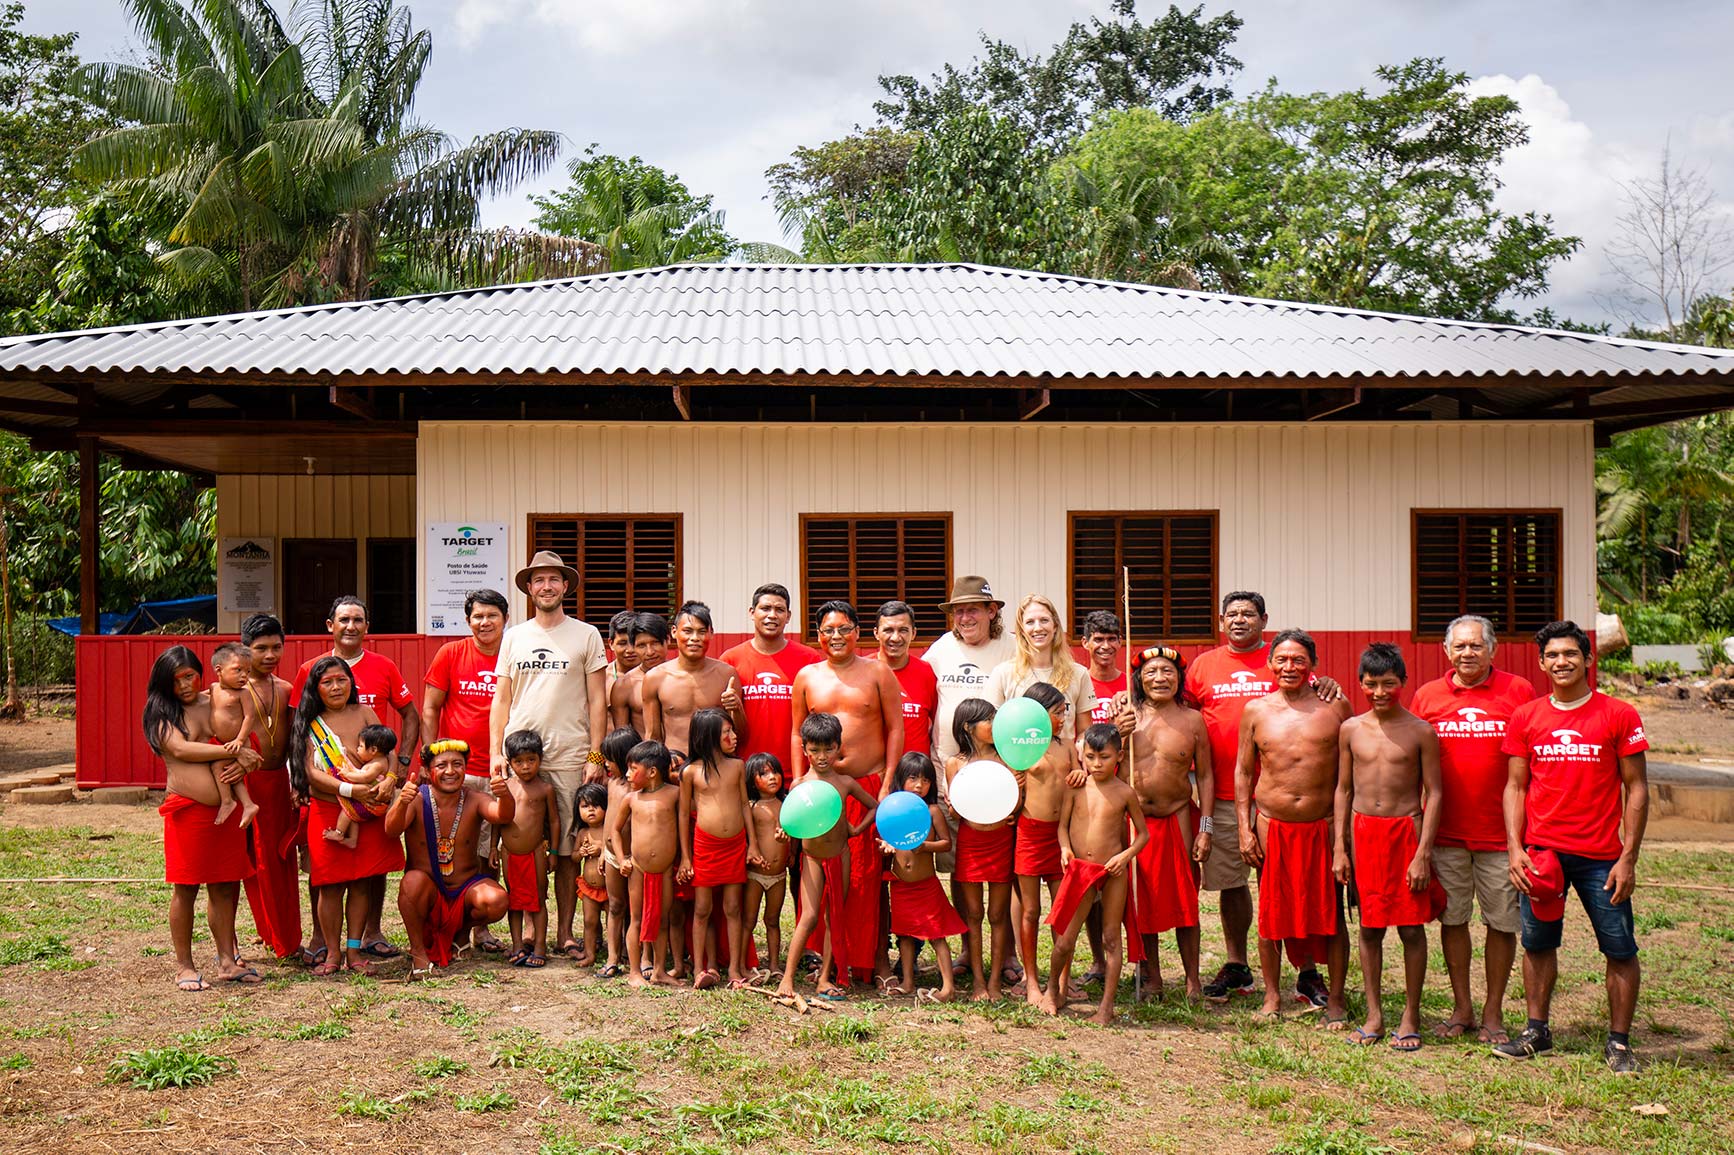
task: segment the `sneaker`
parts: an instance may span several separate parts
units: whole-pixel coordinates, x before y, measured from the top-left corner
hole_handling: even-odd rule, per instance
[[[1251,968],[1245,964],[1228,963],[1223,965],[1212,980],[1203,987],[1205,1000],[1216,1003],[1225,1003],[1233,994],[1250,995],[1256,990]]]
[[[1296,987],[1296,1000],[1309,1004],[1314,1009],[1324,1009],[1328,1002],[1327,986],[1319,971],[1313,968],[1309,968],[1300,972]]]
[[[1604,1056],[1608,1067],[1615,1075],[1631,1075],[1639,1073],[1639,1064],[1634,1052],[1630,1046],[1609,1040],[1605,1045]]]
[[[1532,1029],[1527,1028],[1508,1041],[1491,1047],[1494,1056],[1507,1059],[1528,1059],[1549,1052],[1554,1048],[1550,1029],[1546,1027]]]

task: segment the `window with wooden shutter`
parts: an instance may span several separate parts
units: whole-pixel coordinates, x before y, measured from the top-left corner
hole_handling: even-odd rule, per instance
[[[1561,514],[1559,510],[1524,511],[1502,510],[1412,510],[1413,629],[1416,639],[1438,639],[1452,619],[1468,613],[1489,618],[1500,636],[1527,634],[1560,617]]]
[[[607,515],[531,514],[528,520],[530,551],[551,550],[580,573],[581,580],[565,597],[566,611],[606,632],[608,620],[621,610],[648,611],[670,617],[682,601],[682,519],[680,514]]]
[[[1209,643],[1215,640],[1216,565],[1218,516],[1215,511],[1105,512],[1070,512],[1069,594],[1070,632],[1073,642],[1082,641],[1082,619],[1092,611],[1109,610],[1130,626],[1131,641],[1139,646],[1156,642]],[[1130,616],[1125,605],[1123,569],[1130,569]]]
[[[825,601],[842,598],[854,605],[863,618],[863,636],[870,636],[874,611],[887,600],[903,600],[913,608],[919,638],[931,640],[944,633],[947,619],[937,606],[948,598],[951,566],[951,515],[947,513],[911,514],[801,514],[799,528],[802,552],[803,637],[814,638],[813,610]]]

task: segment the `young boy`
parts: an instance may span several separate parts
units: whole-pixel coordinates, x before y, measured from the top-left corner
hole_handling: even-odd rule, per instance
[[[584,934],[583,950],[576,961],[578,966],[593,966],[602,949],[602,917],[609,900],[603,858],[609,789],[606,784],[593,782],[580,787],[577,797],[577,817],[584,828],[574,846],[573,857],[579,864],[576,885],[583,904]]]
[[[610,725],[616,728],[629,728],[641,734],[645,732],[643,696],[643,682],[646,675],[666,660],[669,627],[665,617],[652,613],[636,614],[632,629],[637,665],[616,679],[609,689],[609,705]]]
[[[628,755],[642,740],[638,731],[623,727],[611,731],[602,742],[607,796],[602,849],[602,860],[607,896],[607,916],[605,926],[608,954],[606,962],[596,976],[600,978],[615,978],[625,973],[626,932],[630,919],[629,889],[626,877],[621,873],[609,840],[609,832],[615,829],[615,820],[630,789],[626,771]],[[621,828],[620,836],[630,852],[630,829]]]
[[[1042,888],[1045,881],[1051,898],[1063,874],[1058,829],[1063,802],[1070,789],[1067,779],[1073,768],[1073,747],[1060,737],[1070,703],[1064,694],[1047,682],[1036,682],[1022,695],[1036,701],[1049,712],[1054,736],[1045,755],[1023,775],[1024,803],[1017,819],[1014,867],[1020,910],[1017,947],[1025,970],[1026,1002],[1039,1007],[1043,997],[1037,953],[1042,913]]]
[[[605,669],[605,691],[611,693],[616,682],[639,665],[639,655],[634,643],[634,625],[638,615],[633,610],[621,610],[610,619],[609,632],[609,647],[613,659]]]
[[[259,749],[253,736],[257,715],[251,696],[247,691],[251,662],[250,650],[238,643],[226,643],[213,653],[213,671],[218,679],[210,689],[211,719],[214,733],[212,742],[223,746],[230,755],[237,755],[252,742],[254,750]],[[241,809],[240,827],[245,828],[253,822],[259,808],[252,800],[244,778],[231,784],[223,781],[218,772],[230,764],[226,762],[210,763],[220,801],[216,821],[217,826],[223,824],[239,805]]]
[[[397,735],[384,725],[376,723],[364,727],[357,736],[356,750],[352,753],[344,750],[349,766],[338,769],[336,776],[340,781],[359,786],[371,785],[392,772],[392,754],[397,742]],[[323,836],[326,840],[341,843],[352,850],[357,846],[359,834],[359,824],[387,813],[386,803],[358,803],[348,797],[339,796],[340,813],[335,826],[324,831]]]
[[[543,749],[542,739],[532,730],[516,730],[505,737],[504,748],[513,777],[506,782],[516,807],[511,827],[499,831],[494,850],[497,865],[503,863],[508,899],[507,916],[514,947],[505,960],[515,966],[538,969],[546,965],[547,945],[546,877],[551,867],[550,850],[562,842],[559,809],[554,803],[553,785],[540,777]],[[524,914],[530,914],[529,934],[525,931]]]
[[[1189,1000],[1201,999],[1198,877],[1194,863],[1203,863],[1210,850],[1214,823],[1208,815],[1194,823],[1193,775],[1200,800],[1213,798],[1214,776],[1209,735],[1201,714],[1182,704],[1186,672],[1180,654],[1170,647],[1154,646],[1142,650],[1134,657],[1130,707],[1134,716],[1132,781],[1150,840],[1137,859],[1138,925],[1155,998],[1162,998],[1162,981],[1158,948],[1160,933],[1175,930]]]
[[[716,953],[726,953],[730,989],[746,987],[746,941],[750,941],[750,929],[743,940],[742,901],[749,861],[760,857],[749,808],[744,763],[734,755],[738,742],[729,714],[718,708],[705,708],[694,713],[690,727],[691,759],[680,775],[679,830],[682,862],[676,879],[694,886],[693,923],[694,990],[712,989],[721,981],[712,947],[712,909],[719,896],[724,922]]]
[[[1149,841],[1138,799],[1130,786],[1118,778],[1122,739],[1114,726],[1095,722],[1084,733],[1082,758],[1088,777],[1084,787],[1065,796],[1059,830],[1065,874],[1047,921],[1056,930],[1065,929],[1053,948],[1049,988],[1041,1009],[1055,1015],[1066,1005],[1069,970],[1078,937],[1092,902],[1101,902],[1104,931],[1104,993],[1093,1021],[1101,1025],[1111,1025],[1122,963],[1121,924],[1127,925],[1133,962],[1141,961],[1143,953],[1129,899],[1129,866]],[[1136,836],[1127,844],[1128,823]]]
[[[1360,957],[1367,1003],[1367,1021],[1348,1036],[1350,1045],[1371,1046],[1385,1037],[1380,988],[1385,927],[1395,926],[1403,946],[1406,996],[1402,1018],[1389,1046],[1405,1053],[1421,1049],[1420,1012],[1428,949],[1424,926],[1442,914],[1447,895],[1431,874],[1431,855],[1440,819],[1441,776],[1438,741],[1432,727],[1405,709],[1399,699],[1407,674],[1399,648],[1389,643],[1374,643],[1364,651],[1359,664],[1360,682],[1372,708],[1341,723],[1335,814],[1334,874],[1341,884],[1354,879],[1361,905]]]
[[[845,964],[838,959],[835,947],[847,897],[850,871],[848,842],[872,826],[877,800],[852,776],[834,772],[843,734],[841,721],[831,713],[817,712],[807,715],[798,731],[809,772],[802,782],[815,781],[831,786],[843,797],[855,796],[865,807],[862,817],[852,827],[841,814],[835,825],[823,835],[802,840],[803,864],[801,874],[800,915],[789,943],[789,962],[778,988],[778,1002],[794,1003],[795,961],[801,957],[823,911],[827,927],[820,968],[814,977],[816,998],[836,1001],[843,999],[843,989],[829,974],[847,978]]]
[[[669,786],[671,761],[668,749],[658,741],[642,741],[628,753],[627,777],[631,790],[621,802],[618,815],[610,816],[609,845],[630,887],[631,924],[627,935],[628,981],[631,986],[676,985],[677,981],[664,968],[669,932],[669,915],[673,903],[674,871],[679,851],[678,818],[678,791]],[[648,976],[644,973],[643,952],[647,931],[652,952]],[[621,830],[630,830],[631,852],[627,851]]]

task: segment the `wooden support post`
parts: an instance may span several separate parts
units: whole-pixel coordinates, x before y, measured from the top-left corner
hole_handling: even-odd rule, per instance
[[[672,395],[674,403],[682,419],[691,422],[691,404],[690,387],[677,384],[672,387]]]
[[[1019,391],[1019,421],[1028,421],[1049,406],[1051,402],[1051,391],[1047,388]]]
[[[334,407],[367,421],[376,421],[380,419],[373,400],[371,387],[365,393],[359,389],[335,386],[329,386],[328,401]]]
[[[84,636],[96,636],[100,630],[100,599],[99,576],[100,554],[100,530],[99,443],[95,438],[80,437],[78,443],[80,474],[79,521],[80,531],[80,609],[81,631]]]

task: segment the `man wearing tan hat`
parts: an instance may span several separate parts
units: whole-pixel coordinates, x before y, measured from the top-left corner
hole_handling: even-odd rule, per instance
[[[999,617],[1004,604],[994,593],[986,578],[974,574],[954,579],[950,599],[938,607],[947,613],[951,629],[926,650],[924,657],[935,673],[939,692],[933,720],[933,758],[938,765],[958,751],[952,732],[952,718],[958,704],[969,697],[983,697],[992,669],[1014,655],[1014,639],[1005,632]]]
[[[575,798],[590,765],[600,766],[602,758],[595,745],[606,732],[606,652],[598,629],[565,613],[562,600],[580,575],[553,552],[540,550],[516,576],[516,586],[528,596],[533,617],[504,631],[496,662],[496,689],[489,720],[489,763],[492,777],[504,777],[508,770],[504,747],[505,735],[522,729],[536,732],[543,741],[542,777],[553,786],[560,816],[562,841],[555,849],[557,938],[560,950],[574,958],[583,948],[571,935],[575,909],[577,864],[570,856],[578,829]]]

